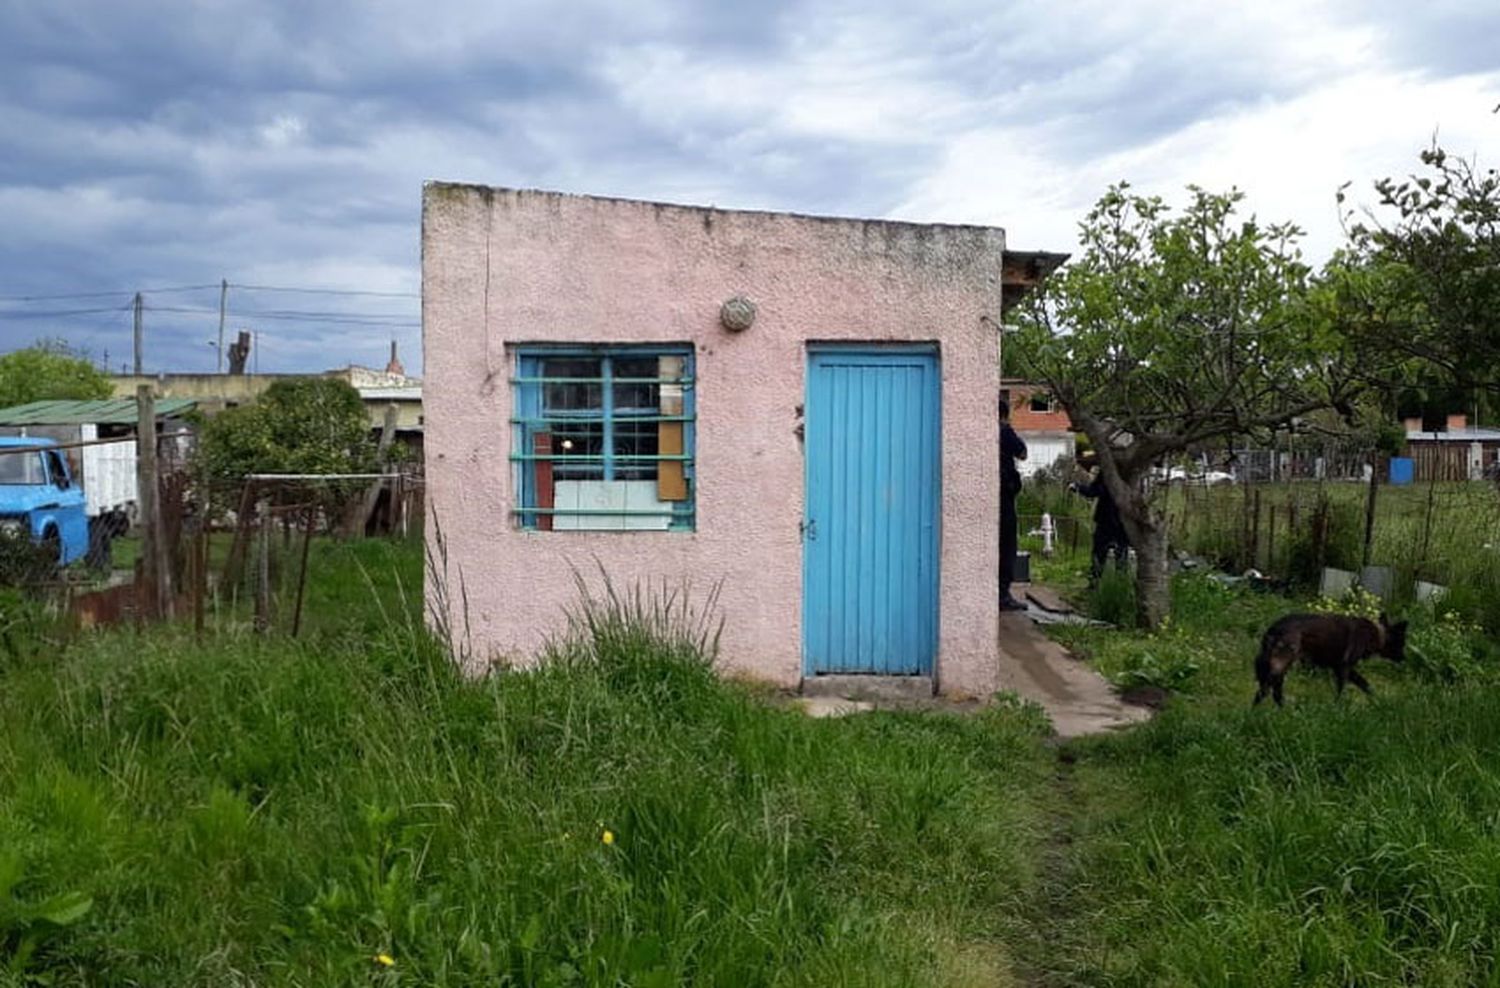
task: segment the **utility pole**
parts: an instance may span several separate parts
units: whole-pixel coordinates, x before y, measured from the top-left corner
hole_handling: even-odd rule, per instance
[[[133,305],[134,317],[134,374],[140,377],[143,373],[143,300],[141,293],[137,292],[134,297]]]
[[[222,375],[224,368],[224,337],[227,307],[227,301],[228,283],[226,278],[221,281],[221,291],[219,313],[217,356],[217,365],[216,372]]]
[[[138,384],[136,393],[137,411],[136,459],[138,520],[141,538],[139,561],[140,570],[137,586],[138,597],[144,604],[139,611],[150,617],[159,617],[163,603],[160,596],[160,553],[158,547],[160,532],[157,503],[158,485],[157,473],[154,398],[150,384]]]

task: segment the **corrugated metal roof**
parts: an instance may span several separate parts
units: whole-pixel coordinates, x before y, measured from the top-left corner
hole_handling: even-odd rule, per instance
[[[136,401],[132,398],[98,400],[62,400],[40,401],[0,409],[0,425],[11,426],[34,425],[131,424],[138,422]],[[160,399],[155,402],[155,410],[158,418],[178,415],[197,406],[195,399]]]

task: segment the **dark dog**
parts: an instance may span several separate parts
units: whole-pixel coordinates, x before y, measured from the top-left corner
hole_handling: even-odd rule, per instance
[[[1363,617],[1317,614],[1294,614],[1280,618],[1265,632],[1254,668],[1259,687],[1253,702],[1257,705],[1270,691],[1279,707],[1283,702],[1283,680],[1289,667],[1300,658],[1307,665],[1331,669],[1336,677],[1337,691],[1341,695],[1347,683],[1352,683],[1367,694],[1371,693],[1369,684],[1355,668],[1360,661],[1377,654],[1396,662],[1403,662],[1407,624],[1403,621],[1392,625],[1382,613],[1378,622]]]

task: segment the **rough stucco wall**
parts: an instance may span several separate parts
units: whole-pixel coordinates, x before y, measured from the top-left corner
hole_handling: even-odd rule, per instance
[[[803,401],[807,341],[938,341],[941,350],[943,427],[939,681],[945,692],[988,694],[997,682],[998,367],[995,323],[998,319],[1003,231],[701,209],[575,196],[430,183],[424,194],[423,239],[424,390],[429,504],[447,538],[447,582],[456,600],[460,581],[468,599],[467,621],[458,604],[451,620],[476,660],[527,661],[562,624],[564,610],[577,598],[572,568],[596,575],[596,559],[617,583],[690,579],[700,593],[722,579],[723,657],[729,671],[792,686],[801,679],[801,543],[804,467],[795,410]],[[697,350],[697,532],[626,533],[522,532],[513,527],[511,358],[506,344],[537,342],[691,342]],[[719,305],[740,292],[759,306],[755,326],[738,336],[719,327]]]

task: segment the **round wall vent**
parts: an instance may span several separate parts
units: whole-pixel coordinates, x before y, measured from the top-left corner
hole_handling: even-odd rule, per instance
[[[737,295],[724,302],[721,308],[720,319],[724,328],[732,332],[740,332],[746,330],[753,324],[756,314],[756,305],[745,297]]]

